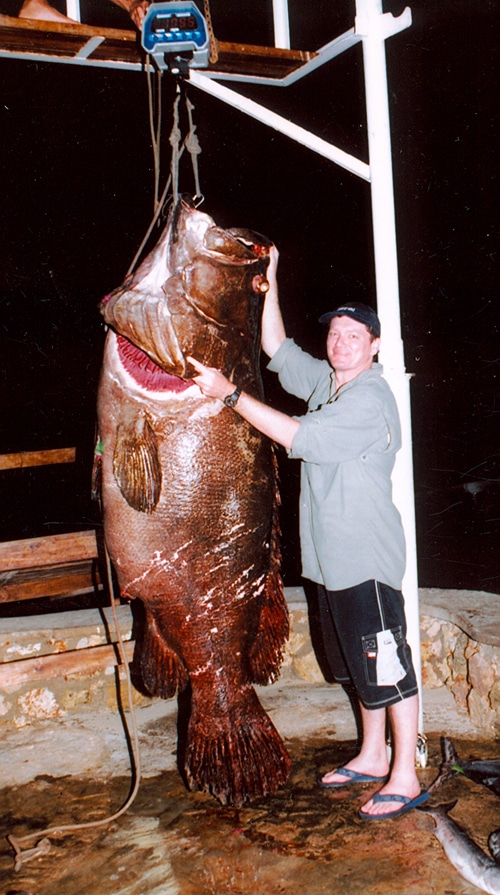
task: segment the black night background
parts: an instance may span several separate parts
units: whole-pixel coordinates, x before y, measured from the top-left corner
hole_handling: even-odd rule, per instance
[[[500,517],[497,262],[498,248],[496,146],[498,140],[495,5],[491,0],[416,0],[411,3],[413,26],[386,41],[390,100],[402,326],[407,371],[413,375],[411,387],[419,578],[420,586],[466,588],[500,593],[499,549]],[[76,446],[76,463],[0,472],[2,503],[0,538],[4,540],[84,529],[99,523],[99,510],[90,500],[90,477],[94,440],[95,400],[105,332],[97,308],[100,298],[122,281],[153,215],[153,167],[146,74],[141,73],[0,59],[0,177],[2,230],[0,243],[1,423],[0,453]],[[270,236],[280,249],[280,294],[287,329],[303,347],[320,354],[324,333],[316,318],[343,298],[337,291],[340,277],[354,277],[372,291],[374,282],[369,186],[344,170],[207,95],[188,87],[202,152],[199,161],[204,208],[220,225],[250,227]],[[291,87],[234,87],[367,162],[361,46],[357,46]],[[292,47],[315,50],[353,25],[354,2],[290,0]],[[273,44],[271,4],[262,0],[210,0],[216,37],[259,45]],[[300,584],[297,530],[298,465],[280,454],[285,584]],[[129,29],[129,17],[109,2],[82,3],[83,21]],[[162,187],[168,176],[173,81],[163,75]],[[296,412],[271,375],[263,372],[267,398],[276,406]],[[195,192],[190,166],[182,161],[180,189]],[[405,5],[390,0],[383,9],[398,16]],[[8,0],[0,11],[13,16],[15,4]]]

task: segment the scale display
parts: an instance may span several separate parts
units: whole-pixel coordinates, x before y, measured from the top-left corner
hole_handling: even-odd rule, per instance
[[[188,64],[193,67],[207,67],[209,57],[209,39],[206,21],[194,2],[190,0],[168,0],[168,2],[150,4],[144,20],[142,31],[142,45],[146,52],[152,54],[160,67],[168,67],[168,63],[161,65],[161,59],[167,54],[184,57],[189,57]]]

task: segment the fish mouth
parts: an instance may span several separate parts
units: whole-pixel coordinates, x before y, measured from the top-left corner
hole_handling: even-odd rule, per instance
[[[186,381],[181,378],[162,369],[141,349],[119,334],[116,334],[118,356],[125,370],[139,386],[150,391],[180,393],[193,386],[192,381]]]

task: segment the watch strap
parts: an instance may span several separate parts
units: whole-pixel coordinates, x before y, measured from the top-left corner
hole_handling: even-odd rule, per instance
[[[240,396],[241,392],[241,388],[237,387],[233,393],[229,395],[224,398],[224,404],[230,408],[234,408]]]

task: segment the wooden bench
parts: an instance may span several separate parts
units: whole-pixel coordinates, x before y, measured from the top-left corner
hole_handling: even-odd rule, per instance
[[[71,597],[105,590],[106,571],[102,547],[94,529],[79,532],[4,542],[0,542],[0,605],[18,601]],[[109,623],[109,643],[82,647],[78,649],[66,649],[57,644],[48,654],[0,662],[0,688],[11,688],[26,683],[75,674],[91,674],[120,663],[116,647],[116,633]],[[134,644],[130,639],[124,646],[129,663],[132,659]],[[119,608],[123,623],[130,610],[124,606]],[[77,620],[80,613],[76,610],[70,614]],[[39,622],[41,616],[28,616],[34,619]],[[15,619],[11,617],[4,622],[14,623]]]
[[[81,595],[89,592],[103,590],[100,565],[102,569],[102,552],[98,544],[94,529],[80,532],[4,542],[0,542],[0,603],[46,598],[60,598]]]

